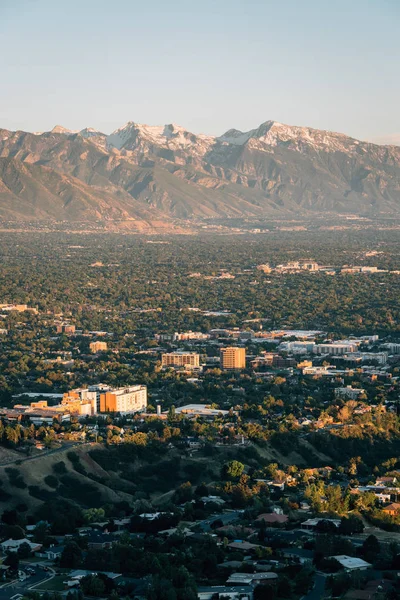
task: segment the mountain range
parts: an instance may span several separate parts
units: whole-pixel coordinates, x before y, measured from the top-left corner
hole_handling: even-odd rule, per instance
[[[57,125],[50,132],[36,133],[0,129],[0,221],[45,221],[102,222],[112,227],[138,230],[171,229],[181,223],[207,219],[256,217],[261,218],[309,217],[315,214],[356,214],[367,216],[398,215],[400,204],[400,147],[378,145],[357,140],[342,134],[267,121],[255,129],[245,132],[233,129],[218,137],[194,134],[177,125],[151,126],[129,122],[109,135],[90,128],[74,132]]]

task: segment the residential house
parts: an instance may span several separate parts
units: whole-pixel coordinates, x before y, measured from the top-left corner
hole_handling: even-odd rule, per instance
[[[392,503],[382,509],[382,511],[391,516],[396,516],[400,514],[400,503]]]

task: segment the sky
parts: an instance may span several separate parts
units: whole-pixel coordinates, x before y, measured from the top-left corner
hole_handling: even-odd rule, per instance
[[[0,0],[0,128],[45,131],[57,124],[76,130],[91,126],[108,134],[128,121],[151,124],[177,123],[196,133],[219,135],[231,128],[249,130],[268,120],[342,132],[357,138],[382,143],[400,143],[400,0],[29,0]]]

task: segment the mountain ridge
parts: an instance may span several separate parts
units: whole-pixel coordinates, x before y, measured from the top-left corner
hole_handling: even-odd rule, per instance
[[[193,133],[176,124],[153,126],[129,122],[108,135],[90,127],[75,132],[57,124],[50,132],[37,133],[0,129],[0,159],[14,160],[0,170],[0,218],[28,219],[107,220],[131,220],[133,229],[143,222],[150,228],[153,221],[170,228],[172,221],[216,218],[309,215],[316,213],[359,213],[365,215],[398,214],[400,202],[400,147],[380,145],[357,140],[343,134],[305,127],[291,126],[269,120],[246,132],[231,128],[219,137]]]

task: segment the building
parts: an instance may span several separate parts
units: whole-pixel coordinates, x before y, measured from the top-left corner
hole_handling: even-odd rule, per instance
[[[65,398],[71,398],[71,403],[78,396],[82,404],[90,403],[92,406],[92,413],[90,414],[95,414],[100,411],[100,393],[103,393],[107,391],[112,391],[112,389],[109,385],[103,384],[95,384],[97,385],[92,385],[85,388],[77,388],[67,393],[62,396],[62,400]]]
[[[370,352],[356,352],[354,353],[350,353],[344,358],[350,362],[371,362],[371,361],[380,365],[386,365],[388,357],[388,352],[376,352],[378,353]]]
[[[58,558],[60,558],[63,552],[64,548],[64,546],[56,546],[54,545],[47,549],[39,551],[36,555],[41,558],[45,558],[45,559],[54,561]]]
[[[303,354],[312,353],[315,343],[309,340],[307,341],[286,341],[282,342],[279,346],[279,350],[295,354]]]
[[[162,367],[178,367],[189,368],[191,369],[200,367],[200,356],[198,353],[190,352],[184,352],[178,351],[174,352],[162,354]]]
[[[352,557],[345,555],[337,555],[332,557],[334,559],[348,572],[359,570],[365,570],[372,567],[372,565],[362,559],[356,557]]]
[[[216,600],[220,599],[229,600],[253,600],[253,586],[235,586],[231,587],[223,586],[200,586],[198,589],[198,600]]]
[[[21,539],[17,540],[10,539],[5,541],[0,544],[0,546],[3,552],[17,552],[22,545],[28,545],[33,553],[34,552],[38,551],[42,548],[41,544],[34,543],[26,538]]]
[[[256,521],[260,522],[261,521],[265,522],[267,524],[277,524],[281,525],[287,523],[288,521],[288,516],[283,514],[279,514],[272,512],[274,513],[265,513],[261,514],[257,517]]]
[[[107,343],[103,341],[95,341],[90,343],[90,349],[91,353],[95,353],[105,351],[107,351]]]
[[[300,524],[301,529],[309,530],[313,530],[315,531],[317,529],[318,525],[321,521],[328,521],[335,525],[338,529],[340,525],[340,519],[329,519],[315,518],[311,518]]]
[[[89,549],[101,550],[111,548],[116,540],[115,536],[111,534],[102,532],[92,531],[87,538],[87,545]]]
[[[199,332],[187,331],[189,332],[180,332],[182,333],[175,332],[172,337],[173,341],[180,341],[191,340],[195,341],[200,340],[206,340],[210,338],[210,335],[205,333]]]
[[[364,394],[366,390],[359,388],[353,388],[350,384],[349,386],[336,388],[334,393],[336,398],[346,398],[354,400],[358,399],[360,395]]]
[[[238,370],[246,368],[246,353],[245,348],[235,347],[227,347],[220,350],[221,368],[225,370]]]
[[[67,334],[74,334],[76,331],[76,326],[72,324],[60,323],[56,325],[56,332],[61,334],[62,333],[69,335]]]
[[[387,348],[388,351],[394,354],[399,354],[400,352],[400,344],[398,343],[388,343],[383,345],[385,346],[383,347]]]
[[[297,363],[296,359],[292,357],[287,357],[287,358],[277,355],[276,354],[273,358],[272,365],[275,368],[285,368],[296,367]]]
[[[201,416],[207,418],[213,418],[219,415],[225,416],[229,414],[229,410],[223,410],[216,408],[212,408],[208,405],[200,404],[189,404],[175,409],[176,414],[186,415],[188,417],[194,417]]]
[[[65,406],[72,415],[84,416],[88,416],[93,415],[97,413],[97,401],[96,394],[92,393],[89,398],[84,396],[86,395],[80,393],[80,390],[72,390],[72,391],[65,393],[62,398],[61,405]]]
[[[147,387],[143,385],[136,385],[128,387],[110,390],[100,393],[100,412],[109,412],[132,413],[138,412],[144,410],[147,405]]]
[[[32,402],[29,406],[23,405],[14,405],[11,415],[17,414],[21,415],[21,419],[29,419],[32,423],[40,425],[43,423],[53,424],[53,421],[56,420],[61,423],[61,422],[70,420],[70,413],[67,407],[60,404],[48,406],[47,400],[40,400],[42,401]],[[17,420],[16,418],[11,420]]]
[[[349,343],[334,343],[330,344],[315,344],[312,350],[314,354],[321,354],[342,355],[355,352],[357,351],[357,344]]]
[[[300,269],[304,270],[313,271],[318,271],[319,267],[318,263],[314,260],[308,259],[304,259],[299,261],[299,265]]]
[[[261,264],[257,266],[257,269],[267,274],[271,273],[272,270],[269,264],[267,263],[263,264]]]
[[[392,516],[396,516],[400,514],[400,503],[392,503],[382,509],[383,512],[385,512],[385,514]]]
[[[236,572],[231,574],[226,584],[232,586],[246,586],[246,585],[255,587],[258,585],[268,583],[278,579],[278,574],[273,572],[249,573]]]

